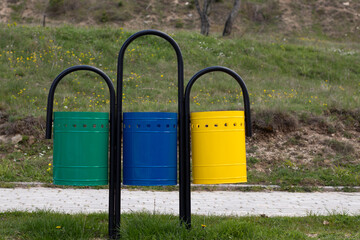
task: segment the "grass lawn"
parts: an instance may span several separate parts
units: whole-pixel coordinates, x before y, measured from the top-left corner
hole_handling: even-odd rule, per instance
[[[273,217],[269,218],[256,216],[238,217],[192,216],[192,230],[187,230],[179,225],[178,217],[170,215],[162,215],[147,213],[133,213],[131,214],[123,214],[121,221],[121,233],[122,239],[285,239],[360,239],[360,232],[358,227],[360,224],[360,216],[337,215],[323,216],[291,217]],[[0,213],[0,239],[102,239],[106,239],[107,235],[107,214],[78,214],[74,215],[40,211],[35,213],[17,212],[10,212]]]

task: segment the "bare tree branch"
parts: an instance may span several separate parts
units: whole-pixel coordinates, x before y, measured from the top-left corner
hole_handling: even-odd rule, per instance
[[[229,15],[227,19],[224,27],[223,36],[227,36],[231,34],[233,23],[237,15],[240,8],[241,1],[239,0],[234,0],[234,5],[232,10]]]
[[[213,0],[204,0],[202,10],[200,7],[199,0],[194,0],[195,5],[198,12],[200,16],[201,22],[201,34],[208,36],[209,32],[210,25],[208,17],[210,13],[210,8],[212,1]]]

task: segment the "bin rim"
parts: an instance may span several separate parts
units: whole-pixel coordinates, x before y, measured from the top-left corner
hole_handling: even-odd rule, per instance
[[[57,119],[57,120],[60,119],[64,118],[65,119],[100,119],[109,120],[109,113],[107,112],[54,112],[54,120]]]
[[[178,113],[174,112],[123,112],[123,118],[126,119],[158,119],[162,118],[171,119],[176,119],[178,115]]]
[[[71,114],[69,115],[74,114],[102,114],[106,115],[104,114],[108,115],[110,113],[106,112],[93,112],[77,111],[57,111],[55,112],[54,110],[54,114],[56,113],[57,115],[61,114],[60,115],[62,114],[67,115]]]
[[[190,118],[192,119],[196,119],[215,118],[227,118],[240,117],[244,117],[244,111],[236,110],[232,110],[228,111],[210,111],[198,112],[194,112],[190,113]]]

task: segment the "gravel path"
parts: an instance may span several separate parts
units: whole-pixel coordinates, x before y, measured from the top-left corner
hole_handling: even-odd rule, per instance
[[[194,191],[192,194],[192,213],[204,215],[236,215],[240,216],[249,215],[257,215],[264,214],[268,216],[305,216],[309,214],[326,215],[334,213],[346,213],[352,215],[360,215],[360,193],[328,192],[300,193],[278,192],[279,191],[265,192],[242,192],[228,191],[200,192]],[[40,209],[52,210],[58,212],[74,213],[83,212],[87,213],[94,212],[108,212],[108,189],[102,189],[98,190],[92,189],[69,189],[32,187],[30,188],[0,188],[0,212],[11,210],[32,211]],[[137,191],[124,189],[122,192],[122,212],[141,211],[145,211],[174,214],[178,214],[179,199],[178,192]]]

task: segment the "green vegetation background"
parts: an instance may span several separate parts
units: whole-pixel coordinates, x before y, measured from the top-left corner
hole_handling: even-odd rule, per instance
[[[206,37],[190,32],[178,32],[170,35],[177,41],[183,53],[185,68],[185,83],[200,69],[210,66],[221,65],[233,69],[243,77],[250,92],[252,111],[257,112],[264,110],[274,109],[300,116],[302,113],[323,114],[332,109],[350,111],[360,107],[359,91],[360,91],[359,44],[348,42],[344,43],[321,39],[299,37],[283,38],[285,37],[249,35],[239,38]],[[48,91],[52,81],[61,71],[71,66],[85,64],[97,67],[105,71],[113,80],[115,85],[116,73],[117,55],[123,42],[133,33],[122,29],[63,26],[51,28],[12,25],[2,25],[0,32],[0,49],[1,107],[6,109],[12,117],[35,116],[44,116]],[[155,36],[145,36],[134,41],[129,47],[125,56],[124,92],[123,101],[125,111],[177,111],[177,69],[175,53],[170,44]],[[109,103],[105,83],[92,74],[76,72],[60,84],[56,94],[55,111],[108,111]],[[214,73],[203,77],[195,86],[192,97],[192,111],[200,111],[234,109],[242,109],[241,92],[235,81],[220,73]]]
[[[241,75],[249,89],[254,124],[275,127],[287,131],[287,123],[294,124],[301,121],[311,125],[310,116],[320,116],[316,123],[326,125],[326,121],[335,122],[326,130],[330,134],[336,132],[336,125],[339,120],[346,126],[352,127],[359,123],[360,89],[360,45],[355,42],[342,42],[319,36],[315,38],[296,36],[288,37],[273,35],[264,35],[248,34],[242,37],[224,38],[215,35],[206,37],[194,32],[179,31],[169,33],[178,43],[183,53],[185,72],[185,84],[199,70],[209,66],[220,65],[231,68]],[[17,121],[30,116],[40,117],[41,124],[30,123],[21,130],[23,135],[23,144],[16,149],[10,144],[1,144],[1,151],[8,154],[1,160],[0,171],[0,181],[51,181],[51,158],[52,150],[50,141],[39,141],[44,135],[43,125],[46,112],[47,95],[53,79],[63,70],[71,66],[85,64],[101,68],[116,83],[116,70],[118,53],[123,43],[133,32],[119,28],[103,27],[77,27],[66,25],[48,28],[14,24],[0,25],[0,107],[8,116],[8,121],[16,126]],[[123,105],[125,111],[177,111],[177,70],[176,55],[170,44],[157,36],[144,36],[134,41],[128,48],[125,55]],[[296,166],[290,161],[275,163],[267,173],[258,172],[252,167],[263,159],[248,158],[249,172],[249,182],[254,183],[283,184],[289,186],[301,184],[305,182],[317,185],[331,185],[356,186],[360,185],[359,165],[354,157],[355,148],[334,139],[325,143],[337,152],[333,157],[334,166],[322,167],[320,163],[325,160],[324,156],[315,156],[314,160],[315,166]],[[93,73],[85,72],[76,72],[66,77],[59,85],[55,94],[54,111],[109,111],[109,98],[106,84]],[[236,82],[224,73],[213,73],[202,77],[194,86],[191,97],[191,111],[234,110],[243,109],[242,94]],[[24,132],[33,128],[39,128],[36,142]],[[280,122],[274,118],[274,113],[281,117]],[[344,136],[354,137],[344,131]],[[295,137],[292,141],[295,145],[298,141]],[[322,116],[326,116],[325,123]],[[255,146],[249,150],[254,151]]]

